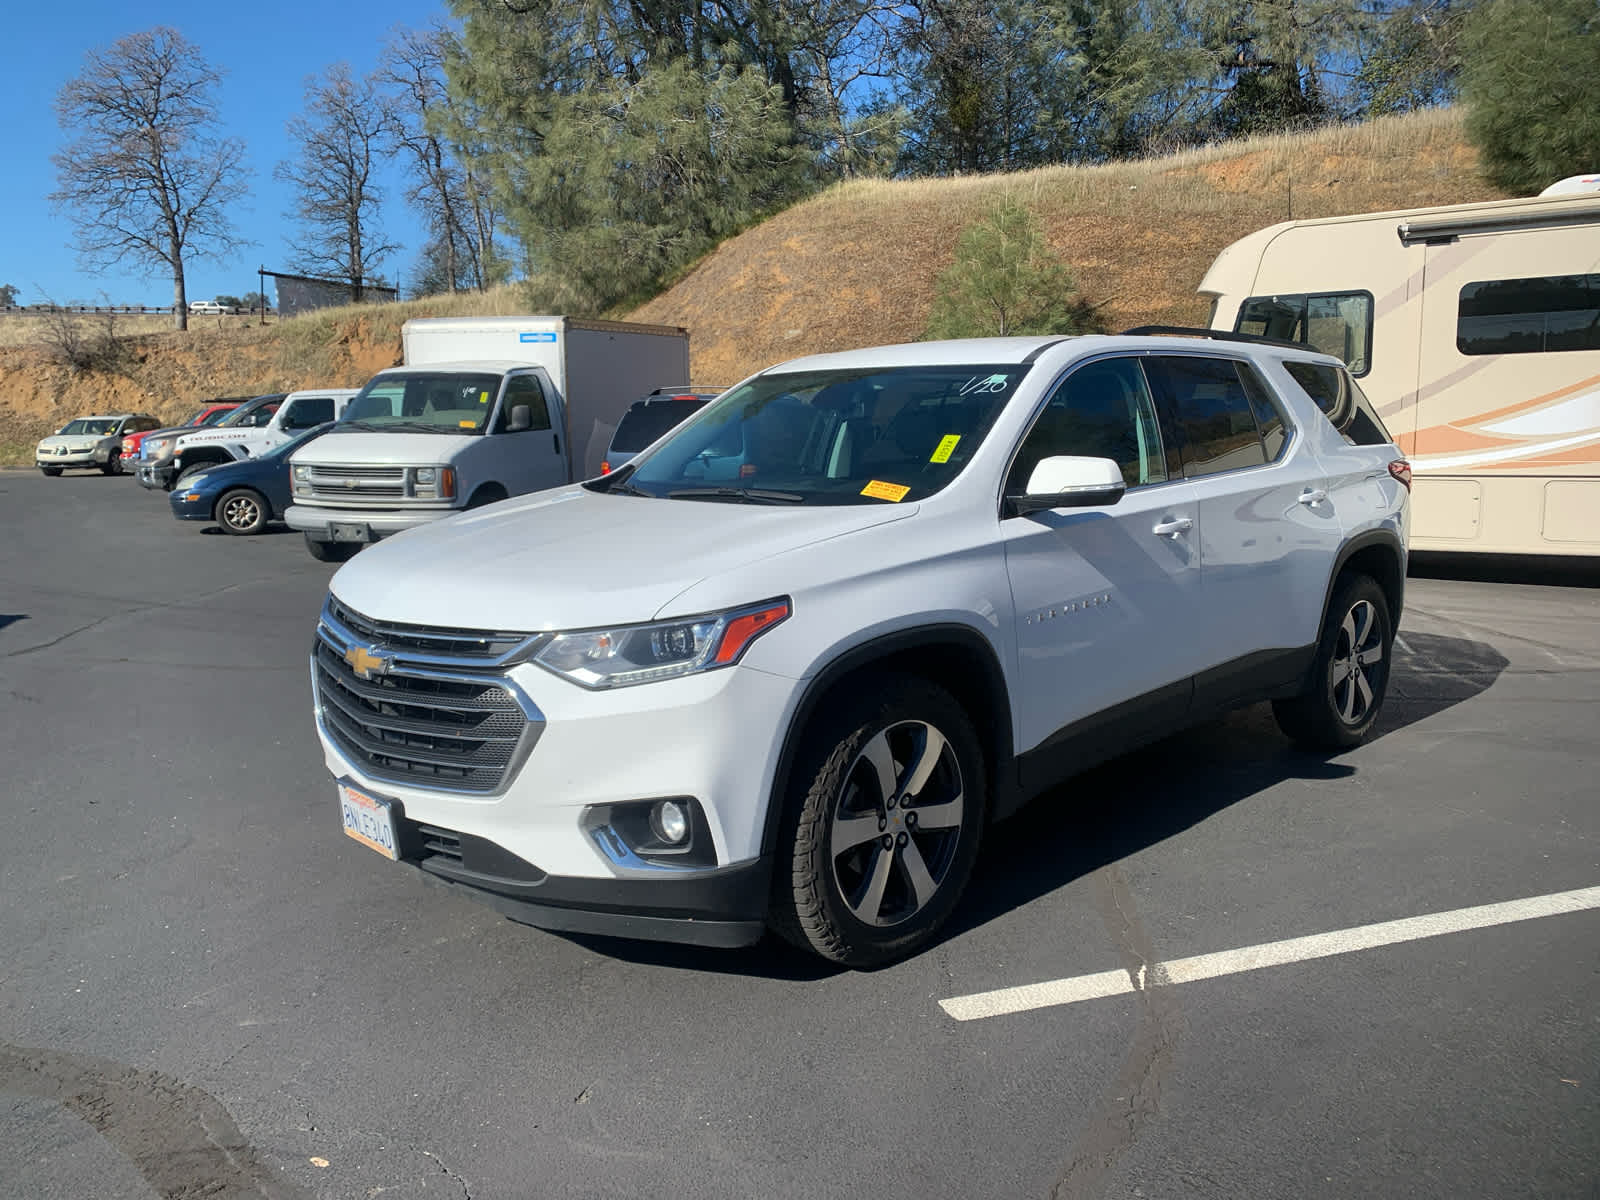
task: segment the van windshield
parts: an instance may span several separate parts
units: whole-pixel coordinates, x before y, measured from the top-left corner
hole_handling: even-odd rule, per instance
[[[853,368],[761,375],[713,402],[635,466],[590,486],[666,498],[769,504],[855,505],[919,500],[940,490],[961,472],[1030,368],[1023,364]]]
[[[100,419],[75,419],[62,428],[60,433],[64,435],[80,435],[103,436],[114,432],[118,422],[118,418],[104,418]]]
[[[501,376],[491,373],[436,372],[388,376],[374,379],[350,402],[335,431],[379,431],[470,434],[485,432],[500,387]]]

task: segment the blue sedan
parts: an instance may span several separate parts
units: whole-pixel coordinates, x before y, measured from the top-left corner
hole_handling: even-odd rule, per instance
[[[238,535],[256,534],[264,531],[270,521],[280,518],[291,501],[290,455],[334,427],[332,421],[311,429],[257,457],[211,467],[186,479],[168,495],[173,514],[178,520],[213,520],[227,533]]]

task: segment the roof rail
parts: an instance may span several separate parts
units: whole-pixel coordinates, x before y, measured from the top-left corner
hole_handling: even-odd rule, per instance
[[[1181,336],[1276,346],[1308,352],[1319,353],[1315,348],[1300,342],[1224,330],[1163,325],[1144,325],[1122,331],[1123,336],[1144,336],[1148,335]]]

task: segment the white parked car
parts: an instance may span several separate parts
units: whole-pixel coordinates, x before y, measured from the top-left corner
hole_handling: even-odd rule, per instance
[[[795,360],[745,380],[620,471],[410,531],[361,555],[334,575],[312,655],[317,726],[348,834],[536,926],[730,946],[749,944],[769,928],[829,959],[867,965],[907,954],[933,938],[967,886],[985,826],[1069,774],[1232,706],[1269,699],[1289,736],[1320,747],[1351,747],[1368,735],[1383,703],[1406,569],[1409,469],[1341,362],[1310,350],[1223,335],[1009,338],[895,346]]]
[[[71,420],[56,433],[41,440],[36,447],[36,465],[45,476],[58,476],[67,468],[92,468],[113,475],[122,473],[121,444],[124,435],[153,429],[160,424],[155,418],[139,414],[124,414],[82,417]]]
[[[223,304],[214,299],[189,302],[188,308],[190,315],[231,315],[239,311],[236,306]]]
[[[208,468],[260,455],[305,431],[338,419],[358,390],[353,388],[320,388],[288,392],[264,424],[237,423],[220,428],[181,433],[172,447],[174,483]]]

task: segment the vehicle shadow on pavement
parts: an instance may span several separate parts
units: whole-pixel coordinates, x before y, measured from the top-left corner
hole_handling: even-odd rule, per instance
[[[20,621],[28,619],[27,614],[8,614],[0,613],[0,629],[4,629],[11,624]]]
[[[1289,779],[1338,781],[1356,775],[1360,768],[1335,756],[1297,750],[1277,728],[1269,704],[1259,704],[1202,724],[1080,774],[1033,800],[1020,813],[988,831],[974,879],[947,926],[923,953],[1097,870],[1176,835],[1240,801]],[[1434,715],[1489,689],[1509,662],[1487,643],[1409,631],[1395,647],[1390,689],[1373,737],[1379,738]],[[637,964],[728,975],[808,982],[827,978],[846,970],[789,947],[771,935],[750,950],[730,951],[567,934],[567,938],[598,953]]]
[[[1360,767],[1343,756],[1297,749],[1277,728],[1270,705],[1262,703],[1195,727],[1080,774],[1035,799],[1013,818],[991,829],[972,884],[940,940],[964,933],[1094,871],[1185,831],[1240,801],[1287,780],[1341,780],[1357,775]],[[1510,663],[1495,648],[1477,641],[1422,633],[1405,633],[1396,645],[1389,692],[1369,743],[1487,691]]]

